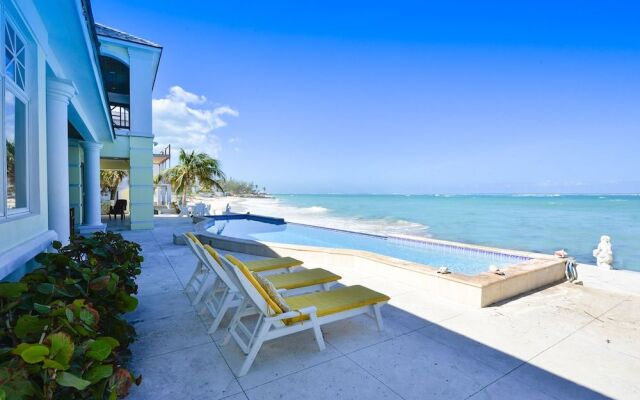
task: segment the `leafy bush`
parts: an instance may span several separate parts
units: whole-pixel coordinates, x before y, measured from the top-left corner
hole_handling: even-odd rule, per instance
[[[254,195],[261,194],[258,185],[251,182],[237,180],[230,178],[221,183],[224,192],[233,195]],[[267,189],[263,188],[263,193]]]
[[[119,233],[96,233],[90,237],[75,237],[65,248],[58,242],[53,242],[57,253],[41,253],[35,258],[42,266],[26,275],[18,283],[0,283],[0,314],[3,320],[0,326],[0,399],[115,399],[126,395],[132,383],[139,383],[124,366],[130,355],[128,347],[135,337],[135,330],[121,315],[137,308],[137,300],[133,295],[137,293],[136,276],[140,274],[142,258],[138,244],[124,240]]]

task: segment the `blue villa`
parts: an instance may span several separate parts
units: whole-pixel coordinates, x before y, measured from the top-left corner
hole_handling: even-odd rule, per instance
[[[160,45],[94,22],[89,0],[31,1],[1,0],[0,4],[3,54],[0,80],[2,87],[2,153],[0,192],[0,279],[23,267],[37,254],[50,246],[52,240],[68,241],[71,232],[88,232],[105,229],[101,219],[100,169],[126,170],[128,174],[128,189],[120,196],[128,201],[128,226],[132,229],[151,229],[153,225],[153,164],[164,161],[166,157],[153,155],[152,92],[162,52]]]

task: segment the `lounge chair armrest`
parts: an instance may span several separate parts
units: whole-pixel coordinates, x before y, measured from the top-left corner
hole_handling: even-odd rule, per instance
[[[307,307],[299,309],[300,310],[295,310],[269,317],[269,320],[275,321],[298,317],[302,315],[315,315],[318,309],[314,306],[310,306],[312,307]]]

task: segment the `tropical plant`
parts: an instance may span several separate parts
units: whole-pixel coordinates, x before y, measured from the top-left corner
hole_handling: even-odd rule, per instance
[[[225,179],[225,175],[221,169],[219,161],[211,157],[205,153],[187,152],[183,149],[180,149],[179,158],[179,164],[164,171],[157,175],[154,180],[156,184],[163,180],[169,181],[176,193],[182,194],[182,205],[186,204],[188,194],[197,182],[204,190],[218,189],[224,191],[221,184]]]
[[[126,176],[128,176],[128,172],[125,170],[100,170],[100,180],[101,190],[104,192],[109,192],[111,201],[116,199],[117,189],[119,185]]]
[[[0,398],[19,399],[114,399],[125,396],[133,382],[139,383],[124,366],[130,354],[128,347],[135,335],[135,329],[120,316],[135,309],[138,301],[131,295],[137,292],[135,278],[141,271],[140,247],[135,243],[124,240],[121,235],[113,233],[97,233],[90,237],[73,237],[70,244],[63,248],[59,242],[53,242],[57,253],[41,253],[35,258],[42,266],[27,274],[18,282],[0,282],[0,316],[3,322],[0,326]]]
[[[235,195],[255,195],[259,194],[258,185],[251,182],[244,181],[231,178],[221,183],[225,193],[229,193]]]

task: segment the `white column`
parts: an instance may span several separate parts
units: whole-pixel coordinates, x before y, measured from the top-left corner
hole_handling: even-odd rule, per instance
[[[68,142],[68,107],[70,98],[76,94],[76,90],[71,81],[50,77],[47,80],[46,115],[47,119],[47,168],[48,190],[48,210],[49,228],[56,231],[58,235],[58,240],[65,244],[69,242],[70,231],[69,204]]]
[[[100,182],[100,150],[103,144],[90,142],[81,142],[84,152],[84,176],[83,181],[85,197],[85,218],[84,225],[93,230],[103,230],[104,226],[101,222]]]

